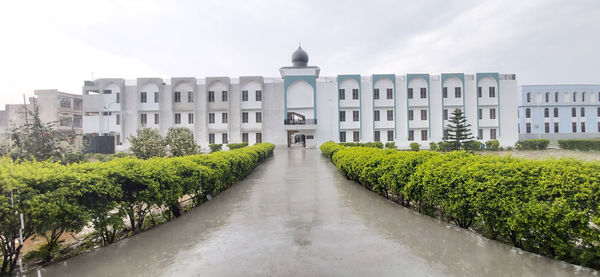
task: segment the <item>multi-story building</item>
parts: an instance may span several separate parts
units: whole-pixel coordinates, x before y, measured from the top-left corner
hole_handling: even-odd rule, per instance
[[[600,85],[525,85],[520,87],[519,124],[519,139],[543,138],[553,140],[563,139],[600,137]]]
[[[170,127],[186,127],[192,130],[198,143],[205,148],[209,143],[254,142],[268,141],[283,146],[298,143],[307,147],[315,147],[326,141],[392,141],[402,148],[414,141],[428,148],[429,142],[441,142],[447,121],[454,109],[463,109],[475,136],[482,141],[498,139],[503,146],[513,145],[517,140],[517,87],[515,74],[483,73],[472,74],[452,73],[438,75],[420,74],[397,75],[393,74],[379,74],[364,76],[356,74],[322,78],[319,67],[308,65],[308,54],[300,48],[292,54],[292,65],[280,68],[281,78],[265,78],[258,76],[239,77],[175,78],[164,80],[160,78],[140,78],[132,81],[121,79],[100,79],[85,82],[83,88],[84,114],[84,133],[117,136],[118,151],[129,147],[128,139],[141,127],[157,128],[163,136]]]

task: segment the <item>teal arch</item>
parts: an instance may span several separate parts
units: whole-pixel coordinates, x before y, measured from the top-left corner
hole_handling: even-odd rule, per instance
[[[304,81],[308,83],[313,89],[313,100],[314,118],[317,119],[317,111],[316,90],[317,92],[316,85],[316,76],[309,76],[303,75],[301,76],[285,76],[284,79],[284,119],[288,118],[287,117],[287,94],[289,86],[298,81]]]
[[[462,101],[463,102],[462,107],[463,113],[467,114],[466,113],[465,106],[466,90],[464,77],[464,73],[442,73],[441,76],[441,84],[442,90],[444,86],[444,82],[448,79],[453,78],[457,78],[461,81],[463,90]],[[443,115],[444,105],[444,99],[442,96],[442,113]],[[442,119],[442,136],[444,131],[443,118]]]
[[[497,104],[498,110],[497,108],[498,128],[498,137],[502,136],[501,135],[501,131],[500,110],[500,86],[499,73],[495,72],[486,72],[482,73],[476,73],[476,90],[478,90],[479,85],[479,81],[484,78],[489,77],[495,80],[497,84],[498,88],[497,97]],[[477,117],[476,123],[476,130],[478,133],[479,127],[479,117]],[[479,110],[479,98],[477,94],[476,96],[477,101],[477,105],[476,109],[478,113]]]
[[[373,75],[372,76],[372,91],[373,93],[375,83],[379,80],[384,79],[388,79],[393,83],[394,113],[394,139],[398,138],[397,137],[397,126],[396,128],[397,122],[396,118],[397,114],[396,107],[397,98],[396,91],[397,91],[396,86],[396,75],[394,74],[375,74]],[[372,133],[374,137],[375,127],[375,122],[373,117],[372,129]],[[374,101],[373,95],[372,97],[372,103],[373,111],[375,110]]]
[[[337,78],[337,82],[338,94],[337,92],[338,100],[338,137],[339,135],[340,129],[340,125],[339,116],[340,106],[339,91],[341,82],[345,80],[350,79],[354,80],[358,83],[359,95],[359,138],[362,142],[362,125],[363,121],[362,108],[362,91],[361,76],[359,75],[338,75]]]
[[[406,83],[407,87],[407,91],[408,91],[408,87],[411,81],[415,79],[422,78],[426,80],[427,86],[429,92],[427,93],[429,94],[427,98],[428,102],[428,138],[431,138],[431,121],[430,104],[431,94],[430,75],[428,74],[407,74]],[[407,124],[407,139],[408,137],[408,130],[410,129],[409,125],[408,114],[408,98],[406,102]]]

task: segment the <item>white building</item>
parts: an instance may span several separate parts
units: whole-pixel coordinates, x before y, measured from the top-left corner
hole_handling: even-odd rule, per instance
[[[84,111],[84,132],[88,134],[109,134],[117,136],[118,151],[129,148],[127,138],[135,134],[137,129],[145,126],[158,129],[164,136],[169,127],[186,127],[193,130],[197,143],[206,148],[209,143],[255,142],[266,141],[283,147],[299,141],[306,141],[306,147],[316,147],[326,141],[394,141],[398,147],[407,147],[412,141],[428,147],[429,142],[441,142],[447,119],[455,108],[463,109],[475,135],[482,141],[498,139],[503,146],[512,146],[517,140],[517,87],[515,74],[481,73],[473,74],[453,73],[437,75],[421,74],[380,74],[368,76],[355,75],[319,76],[320,68],[308,65],[308,55],[300,48],[292,54],[292,66],[280,68],[281,78],[267,78],[252,76],[235,78],[223,77],[208,77],[204,79],[175,77],[165,80],[158,78],[140,78],[136,80],[112,79],[100,79],[85,82],[83,89]]]
[[[519,101],[519,127],[520,139],[544,138],[552,140],[582,138],[595,138],[600,137],[600,85],[525,85],[520,88],[521,93]]]

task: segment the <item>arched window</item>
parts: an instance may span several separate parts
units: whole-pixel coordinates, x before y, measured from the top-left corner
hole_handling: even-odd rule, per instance
[[[577,97],[577,93],[575,92],[573,92],[573,97],[572,95],[573,102],[574,102],[578,101],[575,99],[577,99],[576,95]]]
[[[549,117],[549,110],[550,109],[546,108],[544,110],[544,117],[547,118]]]
[[[559,115],[559,113],[558,108],[554,108],[554,112],[552,113],[554,113],[554,117],[558,117]]]
[[[576,108],[572,108],[572,117],[576,117],[577,116],[576,113]]]
[[[557,92],[555,92],[554,98],[556,99],[553,101],[558,102],[559,102],[559,93]]]
[[[582,102],[585,102],[585,92],[582,92],[581,99]]]
[[[585,108],[583,107],[581,107],[580,111],[581,117],[585,117]]]
[[[530,103],[531,101],[531,93],[528,92],[527,95],[527,103]]]
[[[531,112],[529,108],[526,108],[525,113],[526,118],[530,118],[531,116]]]
[[[545,102],[549,102],[550,96],[549,92],[546,92],[545,97]]]

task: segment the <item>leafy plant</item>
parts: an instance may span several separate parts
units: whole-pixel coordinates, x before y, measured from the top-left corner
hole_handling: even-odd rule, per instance
[[[183,127],[179,128],[171,127],[168,131],[165,140],[166,145],[171,157],[176,157],[197,154],[200,148],[195,143],[193,134],[191,130]]]
[[[166,156],[167,150],[167,145],[165,141],[161,136],[158,130],[150,128],[143,128],[137,130],[137,135],[129,138],[131,145],[130,150],[137,158],[142,159],[149,159],[153,157],[162,157]]]
[[[211,149],[211,153],[212,153],[216,152],[221,151],[222,147],[222,144],[210,144],[209,147]]]
[[[497,140],[490,140],[485,143],[485,145],[487,150],[496,151],[498,151],[500,147],[499,141]]]
[[[420,146],[419,143],[415,142],[414,142],[410,144],[410,147],[411,151],[418,151],[420,150]]]

